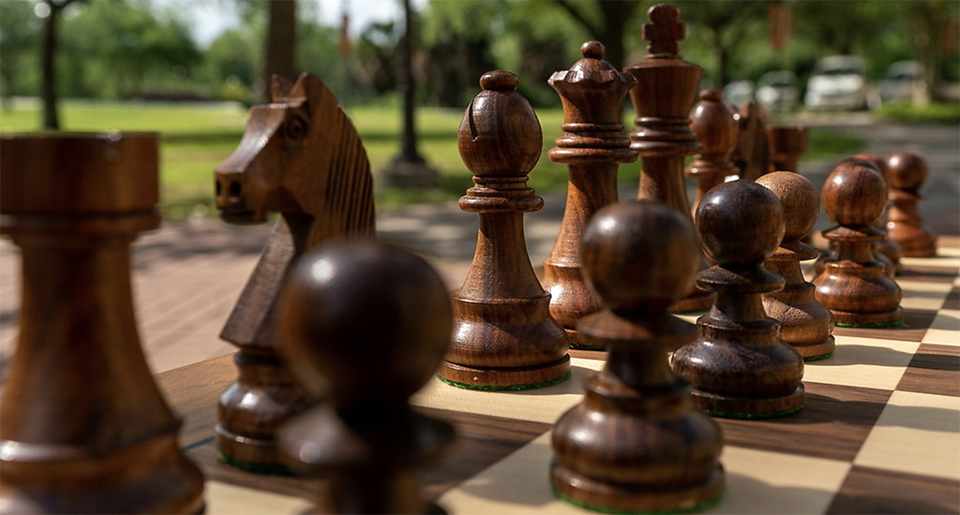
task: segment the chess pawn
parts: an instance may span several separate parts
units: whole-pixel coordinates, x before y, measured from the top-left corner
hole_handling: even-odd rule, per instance
[[[774,126],[766,126],[766,131],[770,154],[770,171],[785,171],[798,172],[798,163],[801,156],[807,151],[808,137],[808,132],[806,127],[802,125],[782,125]]]
[[[293,372],[305,387],[324,401],[281,428],[279,446],[291,469],[307,475],[324,475],[317,500],[320,513],[443,513],[440,509],[421,499],[419,469],[442,458],[454,437],[452,425],[412,411],[407,399],[431,379],[446,352],[452,326],[452,313],[448,294],[441,278],[423,259],[401,249],[369,241],[331,244],[303,257],[288,278],[280,305],[283,351]]]
[[[188,459],[178,445],[180,421],[168,406],[154,381],[140,345],[131,288],[131,244],[139,233],[158,228],[158,137],[154,134],[48,134],[3,136],[0,140],[0,232],[11,237],[22,253],[22,294],[17,348],[0,395],[0,513],[200,513],[203,508],[203,478],[198,467]]]
[[[650,42],[647,48],[648,54],[643,60],[623,70],[637,79],[637,85],[629,92],[637,115],[634,121],[637,130],[630,133],[631,147],[638,151],[642,162],[638,199],[659,200],[685,214],[691,213],[684,180],[683,168],[685,156],[696,154],[701,147],[690,127],[690,110],[695,101],[703,69],[695,64],[684,61],[679,52],[678,41],[685,38],[685,25],[679,21],[681,11],[671,4],[656,4],[646,12],[650,22],[642,25],[642,38]],[[688,294],[670,307],[671,311],[686,312],[707,310],[713,301],[713,294],[693,287]],[[701,269],[707,266],[706,260],[701,259]]]
[[[581,50],[583,57],[568,70],[554,73],[547,82],[559,93],[564,109],[563,134],[548,154],[551,161],[568,165],[569,179],[564,216],[556,243],[544,263],[544,289],[551,293],[550,314],[565,328],[573,344],[578,344],[575,328],[577,321],[585,315],[598,311],[602,306],[583,281],[581,271],[580,246],[582,232],[588,221],[599,208],[617,201],[617,173],[619,164],[636,161],[637,154],[623,134],[622,113],[623,100],[635,82],[632,76],[621,73],[603,59],[604,46],[595,40],[583,44]]]
[[[831,312],[814,298],[814,285],[804,280],[799,261],[814,259],[819,256],[819,251],[801,240],[815,225],[820,208],[819,193],[808,179],[794,172],[780,171],[767,174],[757,179],[756,183],[772,191],[779,199],[784,210],[785,231],[780,246],[764,263],[763,267],[785,278],[785,284],[782,290],[762,294],[762,301],[766,314],[781,323],[780,339],[793,346],[806,361],[828,358],[835,350],[835,340],[832,334],[834,322]]]
[[[925,182],[928,172],[928,166],[920,156],[909,152],[898,152],[888,156],[887,163],[890,173],[889,185],[890,187],[889,196],[891,203],[888,212],[887,230],[890,238],[900,244],[903,256],[914,257],[927,257],[936,255],[936,235],[926,226],[918,208],[919,201],[923,198],[918,192]]]
[[[699,267],[700,251],[692,224],[683,214],[662,203],[646,200],[609,205],[596,214],[583,234],[583,267],[585,278],[606,306],[602,311],[584,317],[577,326],[583,340],[610,349],[604,370],[584,380],[585,399],[559,418],[551,438],[555,454],[551,469],[553,489],[564,500],[602,512],[683,512],[706,507],[720,499],[724,485],[724,473],[719,461],[723,438],[717,424],[692,404],[689,384],[671,373],[666,353],[695,338],[695,327],[668,313],[668,306],[687,292]]]
[[[734,110],[723,102],[723,93],[718,90],[709,89],[700,92],[700,101],[694,107],[691,113],[691,127],[702,147],[690,166],[686,171],[686,175],[697,180],[698,187],[692,211],[694,213],[704,194],[717,185],[723,183],[726,177],[739,175],[739,170],[730,158],[732,152],[736,147],[739,136],[739,129]]]
[[[883,238],[883,232],[871,224],[880,216],[886,201],[886,186],[879,172],[867,163],[855,160],[842,163],[828,176],[822,188],[822,199],[828,218],[839,225],[823,232],[823,236],[837,245],[837,257],[824,262],[824,271],[812,281],[816,287],[816,299],[833,312],[837,326],[868,327],[887,327],[901,324],[903,316],[900,306],[901,290],[895,281],[888,276],[882,264],[875,260],[872,243]]]
[[[762,294],[780,290],[784,285],[784,278],[761,267],[762,263],[773,255],[785,231],[782,206],[773,192],[753,182],[738,180],[717,186],[704,197],[697,212],[697,230],[702,246],[717,265],[700,273],[697,280],[699,287],[717,292],[716,301],[711,311],[697,320],[698,338],[675,352],[672,359],[673,372],[692,383],[695,403],[711,415],[735,418],[758,418],[782,416],[800,410],[804,404],[804,388],[801,382],[804,366],[800,354],[780,338],[780,323],[766,315],[761,299]]]
[[[467,108],[459,129],[458,144],[461,157],[474,176],[474,185],[459,201],[461,210],[477,213],[479,220],[478,242],[474,258],[463,285],[454,296],[454,340],[439,373],[441,379],[457,387],[491,390],[539,388],[565,380],[570,374],[569,339],[564,329],[549,313],[550,294],[544,291],[534,272],[526,247],[523,229],[523,213],[541,210],[544,200],[525,184],[541,153],[542,135],[538,119],[526,99],[516,91],[519,81],[515,75],[504,70],[485,73],[479,82],[483,90]]]
[[[876,259],[882,262],[886,268],[888,276],[892,278],[902,271],[902,265],[900,261],[902,254],[902,249],[900,245],[886,234],[887,211],[885,207],[883,212],[873,225],[885,232],[885,237],[873,244]],[[886,160],[875,154],[869,153],[861,153],[853,156],[854,159],[862,159],[873,163],[882,176],[887,187],[888,195],[887,207],[889,206],[890,174]]]

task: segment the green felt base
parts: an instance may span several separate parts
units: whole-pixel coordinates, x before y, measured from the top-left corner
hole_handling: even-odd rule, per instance
[[[603,351],[607,350],[604,346],[599,346],[580,344],[572,344],[570,347],[571,349],[580,350],[599,351]]]
[[[524,385],[510,385],[502,386],[480,385],[461,383],[437,376],[442,382],[452,386],[464,389],[484,391],[519,391],[535,389],[552,386],[563,382],[570,378],[573,373],[570,372],[557,379],[550,381]]]
[[[714,498],[693,507],[685,509],[668,510],[658,511],[636,511],[613,509],[600,506],[595,506],[572,499],[561,493],[555,488],[551,487],[555,497],[575,506],[595,512],[613,514],[649,514],[653,515],[682,514],[698,512],[708,509],[718,504],[723,498],[723,492]]]
[[[789,415],[798,412],[803,409],[806,405],[801,405],[795,408],[783,411],[763,414],[741,413],[732,413],[709,410],[704,410],[708,415],[723,418],[748,420],[757,419],[762,419],[775,418]]]
[[[899,327],[904,325],[904,321],[902,319],[896,321],[872,324],[855,324],[843,323],[837,322],[835,325],[839,327],[862,328],[888,328]]]
[[[835,351],[832,351],[826,354],[815,356],[805,357],[802,359],[806,362],[810,362],[822,360],[827,359],[833,356],[834,352]]]
[[[231,458],[219,452],[218,456],[221,461],[230,465],[249,472],[268,475],[283,476],[294,476],[293,472],[288,467],[281,465],[268,465],[251,463]]]

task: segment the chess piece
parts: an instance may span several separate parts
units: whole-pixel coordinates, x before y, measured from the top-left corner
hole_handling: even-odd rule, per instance
[[[131,290],[131,244],[139,233],[158,228],[161,219],[155,208],[158,198],[158,135],[145,133],[51,134],[13,135],[0,137],[0,228],[22,251],[22,292],[17,349],[0,396],[0,513],[199,513],[203,508],[203,478],[198,467],[181,451],[177,440],[181,422],[168,406],[153,379],[141,348]]]
[[[222,458],[229,463],[254,472],[287,473],[278,456],[276,434],[279,426],[316,402],[294,377],[277,353],[278,340],[276,303],[282,283],[290,267],[304,251],[332,238],[374,238],[373,178],[360,137],[330,91],[317,77],[304,73],[295,84],[274,76],[271,104],[252,108],[240,147],[216,169],[217,205],[222,219],[235,224],[264,223],[268,211],[282,214],[265,246],[262,254],[220,336],[240,348],[235,357],[239,378],[223,394],[218,403],[217,445]]]
[[[798,172],[798,163],[801,156],[807,151],[808,133],[806,126],[802,125],[771,125],[766,127],[766,131],[769,148],[770,164],[770,171],[785,171]]]
[[[889,238],[886,227],[887,217],[887,211],[886,206],[889,206],[890,176],[889,169],[886,160],[875,154],[871,153],[861,153],[853,156],[854,159],[864,159],[874,164],[876,168],[881,174],[887,187],[888,195],[888,201],[882,214],[874,223],[876,227],[884,232],[885,237],[873,244],[876,259],[882,262],[886,268],[888,277],[893,277],[902,272],[902,265],[899,260],[902,256],[902,248],[897,242]]]
[[[688,384],[671,373],[666,352],[695,338],[694,326],[668,313],[668,306],[688,291],[699,268],[700,251],[691,222],[677,210],[656,201],[640,200],[608,206],[597,213],[584,232],[583,268],[586,279],[602,300],[606,309],[582,318],[577,327],[583,339],[610,350],[604,370],[585,379],[585,400],[561,416],[555,427],[552,439],[555,456],[551,469],[553,489],[560,497],[599,512],[684,512],[705,507],[719,500],[724,486],[723,468],[718,462],[723,440],[718,425],[693,405]]]
[[[780,201],[784,212],[785,232],[779,247],[764,263],[763,267],[785,278],[785,284],[782,290],[762,294],[763,306],[767,315],[781,323],[780,339],[793,346],[806,361],[828,358],[835,351],[835,340],[832,334],[834,322],[831,312],[815,299],[813,285],[804,279],[799,261],[813,259],[819,256],[819,251],[800,240],[810,232],[816,222],[820,208],[819,193],[810,181],[801,175],[790,171],[779,171],[767,174],[757,179],[756,183],[772,191]]]
[[[580,318],[601,309],[601,304],[583,282],[581,273],[580,242],[583,229],[596,211],[606,205],[617,201],[617,173],[619,164],[636,161],[637,154],[623,134],[622,113],[623,100],[635,82],[632,76],[621,73],[603,59],[604,46],[596,41],[583,43],[581,50],[583,57],[568,70],[554,73],[548,83],[559,93],[564,109],[563,134],[548,154],[551,161],[568,165],[569,179],[564,216],[556,243],[544,263],[543,288],[551,294],[550,313],[567,331],[573,345],[578,344],[575,327]]]
[[[326,477],[316,499],[321,513],[443,513],[420,498],[419,469],[442,458],[454,438],[452,425],[413,411],[407,399],[433,377],[450,341],[452,313],[449,297],[442,279],[423,259],[401,249],[368,241],[324,245],[318,251],[306,255],[291,273],[282,298],[280,312],[283,352],[298,380],[323,402],[285,425],[280,434],[281,449],[291,468],[301,473]]]
[[[478,242],[473,261],[463,285],[454,296],[455,329],[452,345],[439,373],[441,379],[460,388],[510,390],[542,387],[565,380],[570,374],[569,340],[565,331],[551,316],[549,310],[550,294],[544,291],[534,272],[526,248],[523,230],[523,213],[541,210],[544,200],[525,184],[541,153],[542,135],[539,122],[530,104],[516,89],[520,82],[514,74],[503,71],[490,71],[479,80],[483,90],[468,107],[459,128],[458,145],[461,157],[474,176],[474,186],[458,201],[461,210],[477,213],[479,220]]]
[[[691,113],[691,127],[702,146],[701,150],[686,171],[686,175],[697,180],[698,187],[692,213],[696,212],[697,206],[706,192],[725,181],[726,177],[739,175],[739,170],[730,158],[731,153],[735,149],[739,135],[739,129],[734,110],[723,102],[723,92],[711,89],[700,92],[700,101],[694,107]]]
[[[678,41],[685,38],[685,25],[679,21],[680,10],[671,4],[656,4],[647,11],[650,22],[642,26],[642,38],[650,42],[647,48],[648,54],[643,60],[623,70],[634,77],[638,84],[629,92],[637,115],[634,121],[637,130],[630,134],[631,147],[637,150],[642,162],[638,199],[659,200],[685,214],[691,214],[684,181],[683,169],[685,156],[695,154],[701,147],[690,127],[690,110],[695,101],[703,68],[685,61],[679,53]],[[707,310],[713,301],[713,294],[694,288],[685,297],[670,307],[671,311],[686,312]],[[707,267],[706,260],[701,260],[701,268]]]
[[[824,262],[824,271],[814,279],[817,300],[831,310],[838,326],[869,327],[888,327],[902,324],[903,314],[900,307],[901,291],[896,282],[887,275],[883,265],[875,260],[871,242],[883,239],[883,232],[871,224],[882,214],[886,199],[886,186],[879,172],[867,162],[854,160],[842,163],[828,176],[822,188],[822,200],[829,219],[839,225],[823,232],[823,236],[837,245],[837,257]]]
[[[696,404],[712,415],[733,418],[753,418],[776,417],[796,412],[804,406],[803,358],[779,337],[780,323],[766,315],[761,299],[762,294],[778,290],[784,286],[784,278],[761,267],[762,263],[773,255],[785,232],[783,209],[773,192],[755,183],[743,179],[718,185],[704,197],[697,212],[697,230],[702,246],[717,265],[700,273],[697,280],[701,288],[717,292],[716,301],[711,311],[697,320],[698,338],[675,352],[672,359],[673,371],[693,385],[693,396]]]
[[[769,172],[770,164],[769,148],[765,123],[762,110],[756,103],[751,101],[742,107],[736,114],[739,130],[738,143],[731,157],[740,171],[740,179],[754,181],[759,177]]]
[[[890,188],[889,195],[891,203],[888,212],[887,230],[890,238],[900,244],[903,256],[914,257],[927,257],[936,255],[936,235],[926,226],[918,208],[919,201],[923,198],[918,192],[926,180],[928,169],[926,162],[918,155],[908,152],[898,152],[888,156],[887,161],[890,174],[889,184]]]

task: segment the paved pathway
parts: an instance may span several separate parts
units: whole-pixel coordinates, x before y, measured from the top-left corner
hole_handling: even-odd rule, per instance
[[[162,229],[141,238],[134,247],[134,293],[142,339],[151,367],[157,372],[233,352],[235,348],[217,338],[221,328],[256,261],[269,226],[242,227],[230,226],[213,219],[192,223],[166,224]],[[925,156],[932,169],[924,192],[929,199],[921,206],[929,224],[939,233],[960,236],[960,126],[910,126],[871,123],[856,117],[826,120],[826,124],[843,124],[836,128],[869,140],[868,151],[883,155],[899,150],[915,151]],[[416,206],[380,213],[376,221],[381,239],[405,245],[429,257],[453,289],[459,286],[472,258],[476,239],[476,216],[460,211],[454,203]],[[4,240],[0,244],[0,365],[7,362],[14,346],[19,295],[19,255],[15,246]],[[564,195],[546,195],[546,208],[524,219],[529,251],[533,263],[539,265],[549,252],[563,216]],[[817,185],[822,184],[833,162],[801,162],[801,171]],[[621,187],[621,198],[632,198],[636,193],[636,186]],[[625,165],[622,173],[638,174],[639,164]],[[828,225],[825,219],[817,223],[820,230]]]

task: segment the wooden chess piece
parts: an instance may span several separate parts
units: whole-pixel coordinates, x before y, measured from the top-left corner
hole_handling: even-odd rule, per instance
[[[886,235],[887,211],[886,207],[890,205],[889,199],[890,183],[890,175],[889,168],[885,159],[873,153],[861,153],[853,156],[854,159],[863,159],[873,163],[881,174],[887,186],[888,196],[888,201],[882,214],[873,224],[885,233],[885,238],[873,243],[875,257],[883,263],[887,270],[887,275],[893,277],[902,272],[902,266],[900,259],[902,256],[902,249],[900,245]]]
[[[695,214],[697,206],[705,193],[717,185],[723,183],[727,176],[739,176],[739,170],[730,158],[731,153],[735,149],[739,135],[739,129],[734,110],[723,102],[723,92],[711,89],[700,91],[700,101],[694,107],[691,113],[691,127],[702,147],[700,151],[686,171],[686,175],[697,180],[698,188],[692,210]]]
[[[766,131],[769,148],[770,164],[770,171],[784,171],[799,172],[798,163],[801,156],[807,151],[808,139],[808,131],[805,125],[767,125]]]
[[[182,452],[177,441],[181,422],[168,406],[153,379],[140,345],[131,288],[131,243],[142,232],[158,228],[161,220],[155,209],[158,198],[158,135],[145,133],[63,134],[7,135],[0,138],[0,228],[22,251],[22,292],[17,349],[0,396],[0,513],[199,513],[203,508],[203,478],[198,467]]]
[[[824,359],[832,355],[836,346],[832,333],[835,324],[831,312],[814,298],[814,285],[804,279],[799,261],[817,258],[820,251],[800,240],[810,232],[816,222],[820,210],[819,192],[809,180],[801,175],[790,171],[780,171],[767,174],[757,179],[756,183],[772,191],[779,199],[784,210],[785,232],[779,247],[764,263],[763,267],[785,278],[785,284],[782,290],[762,294],[763,305],[767,315],[781,323],[780,338],[795,348],[805,361]]]
[[[218,406],[217,443],[221,457],[228,463],[256,472],[287,473],[278,456],[276,434],[280,425],[316,402],[292,375],[277,352],[278,345],[276,304],[282,283],[290,267],[304,251],[333,238],[375,238],[372,174],[361,140],[332,93],[317,77],[304,73],[294,85],[275,75],[272,87],[273,103],[252,108],[241,143],[232,155],[216,168],[217,204],[222,220],[238,224],[263,223],[269,211],[282,214],[220,336],[240,348],[234,359],[238,369],[238,379],[220,397]]]
[[[683,172],[685,156],[692,155],[699,151],[701,146],[690,128],[690,110],[695,101],[703,69],[695,64],[684,61],[679,52],[678,41],[685,38],[685,25],[679,21],[681,11],[671,4],[656,4],[647,11],[649,22],[642,26],[642,38],[650,42],[645,59],[623,70],[634,77],[638,84],[629,92],[637,115],[634,121],[637,130],[630,134],[631,147],[638,151],[642,162],[638,199],[659,200],[685,214],[690,214],[690,206],[686,191]],[[671,311],[686,312],[707,310],[712,303],[714,294],[694,288],[687,295],[670,307]],[[701,268],[708,266],[705,259],[701,261]]]
[[[514,74],[503,71],[490,71],[479,80],[483,90],[468,107],[459,128],[458,145],[461,157],[474,176],[474,186],[458,201],[461,210],[477,213],[479,220],[478,243],[472,264],[462,287],[454,296],[455,328],[453,342],[439,373],[441,379],[457,387],[491,390],[511,390],[543,387],[565,380],[570,375],[569,340],[564,329],[549,315],[550,294],[544,291],[534,272],[526,248],[523,227],[523,213],[541,210],[544,200],[526,185],[528,173],[533,169],[541,154],[542,134],[539,122],[530,104],[516,89],[520,82]]]
[[[638,153],[630,147],[630,141],[623,135],[622,106],[629,89],[636,83],[632,76],[621,73],[603,59],[604,46],[596,41],[583,43],[581,50],[583,57],[568,70],[553,73],[548,82],[559,93],[564,109],[563,134],[548,154],[551,161],[568,165],[569,177],[565,210],[559,234],[551,252],[544,262],[543,288],[551,294],[550,313],[567,331],[573,345],[578,344],[575,328],[579,319],[602,308],[601,304],[583,282],[581,271],[580,246],[582,232],[588,221],[599,208],[617,201],[617,180],[618,164],[636,161]]]
[[[867,327],[888,327],[902,324],[903,314],[900,307],[901,291],[896,282],[888,276],[882,264],[875,260],[872,243],[883,238],[883,232],[872,225],[882,212],[886,201],[886,186],[879,172],[867,162],[854,160],[842,163],[828,176],[822,188],[822,200],[829,219],[839,225],[823,232],[823,236],[837,244],[837,257],[824,262],[824,271],[814,279],[817,300],[831,310],[838,326]]]
[[[551,436],[555,455],[551,468],[553,490],[561,498],[599,512],[683,512],[704,508],[718,501],[724,488],[724,472],[719,460],[723,439],[718,425],[693,405],[689,384],[671,373],[666,353],[695,338],[696,328],[666,311],[669,305],[687,293],[699,268],[700,250],[691,221],[677,210],[656,201],[640,200],[608,206],[597,213],[584,232],[583,269],[587,281],[604,303],[606,309],[583,318],[577,326],[583,339],[610,350],[604,370],[585,379],[585,399],[560,417]]]
[[[316,499],[321,513],[443,513],[422,499],[420,492],[419,469],[442,458],[455,437],[451,424],[412,411],[407,399],[431,379],[446,352],[452,328],[452,308],[443,280],[423,259],[401,249],[369,241],[329,244],[305,256],[290,274],[281,302],[282,349],[298,379],[323,402],[285,425],[280,434],[281,449],[291,468],[303,474],[326,477]]]
[[[742,107],[736,114],[739,130],[738,144],[731,156],[732,159],[740,171],[740,179],[755,181],[759,177],[769,172],[770,163],[769,148],[765,123],[762,110],[755,102],[751,101]]]
[[[781,289],[785,279],[761,266],[776,250],[785,231],[782,206],[773,192],[755,183],[743,179],[718,185],[704,197],[697,212],[697,230],[702,246],[717,265],[700,273],[697,280],[701,288],[717,292],[716,302],[710,312],[697,320],[698,336],[696,340],[678,349],[672,357],[673,371],[692,384],[695,403],[712,415],[733,418],[761,418],[782,416],[798,411],[804,407],[803,360],[796,350],[780,338],[780,323],[766,315],[760,295]]]
[[[925,181],[928,173],[927,163],[918,155],[908,152],[898,152],[888,156],[887,163],[890,173],[889,185],[890,187],[889,196],[891,203],[888,212],[887,230],[889,238],[900,244],[903,256],[914,257],[928,257],[936,255],[936,236],[930,228],[926,226],[917,205],[922,198],[919,192]]]

